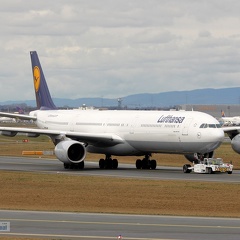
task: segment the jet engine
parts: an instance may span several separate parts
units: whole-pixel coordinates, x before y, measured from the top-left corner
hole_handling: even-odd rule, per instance
[[[240,134],[237,134],[231,141],[231,143],[233,150],[239,154],[240,154]]]
[[[202,154],[198,153],[184,155],[187,160],[193,163],[198,163],[198,159],[199,160],[203,158],[212,158],[214,156],[214,152],[213,151],[211,152]]]
[[[85,146],[77,141],[69,140],[65,141],[62,141],[58,143],[55,147],[55,154],[58,159],[64,163],[79,163],[83,161],[85,159],[86,155],[86,150]]]

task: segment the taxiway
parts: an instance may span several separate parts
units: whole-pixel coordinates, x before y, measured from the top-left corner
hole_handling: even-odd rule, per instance
[[[73,175],[104,176],[119,177],[130,178],[149,179],[162,180],[185,180],[196,181],[219,182],[225,182],[240,183],[240,170],[233,170],[233,174],[230,175],[225,173],[215,174],[200,174],[194,173],[184,174],[181,167],[167,167],[159,166],[154,170],[137,170],[133,164],[119,164],[119,168],[114,170],[106,169],[99,169],[97,162],[92,162],[86,161],[84,170],[69,170],[64,169],[62,163],[55,159],[30,158],[22,157],[8,157],[0,156],[0,170],[15,171],[20,171],[35,172],[53,174],[66,174]]]
[[[0,232],[0,236],[8,236],[35,237],[61,239],[81,239],[98,240],[117,239],[118,235],[122,235],[122,239],[129,240],[155,240],[172,239],[200,240],[204,239],[215,240],[221,240],[230,239],[235,240],[239,239],[240,231],[240,219],[230,218],[211,218],[164,216],[132,215],[107,214],[81,213],[53,212],[23,211],[16,211],[0,210],[0,222],[10,222],[10,232]]]

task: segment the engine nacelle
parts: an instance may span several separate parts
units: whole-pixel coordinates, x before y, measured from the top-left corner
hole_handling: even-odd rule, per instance
[[[86,155],[86,150],[85,146],[77,141],[69,140],[65,141],[62,141],[58,143],[55,147],[55,154],[58,159],[64,163],[79,163],[83,161],[85,159]]]
[[[197,153],[184,155],[187,160],[193,163],[197,163],[198,161],[199,160],[203,158],[212,158],[214,157],[214,153],[212,150],[212,152],[201,154]]]
[[[233,149],[236,153],[240,154],[240,134],[238,134],[231,140],[231,144]]]

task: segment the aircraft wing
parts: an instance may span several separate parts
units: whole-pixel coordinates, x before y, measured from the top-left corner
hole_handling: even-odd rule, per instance
[[[24,128],[4,127],[0,127],[1,134],[5,136],[14,136],[19,133],[25,133],[27,136],[32,137],[37,137],[40,135],[46,135],[52,137],[56,137],[58,136],[64,138],[66,137],[75,140],[86,143],[87,144],[100,145],[111,146],[122,143],[125,141],[117,135],[114,134],[96,133],[74,132],[68,131],[51,130],[45,129]]]
[[[34,120],[38,119],[36,117],[27,115],[10,113],[0,112],[0,116],[2,117],[6,117],[19,119],[26,120]]]
[[[230,139],[234,138],[236,135],[240,133],[240,127],[238,126],[233,126],[231,127],[222,127],[223,131],[228,134],[228,135]]]

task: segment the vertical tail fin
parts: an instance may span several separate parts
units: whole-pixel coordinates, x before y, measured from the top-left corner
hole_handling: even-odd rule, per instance
[[[224,117],[225,117],[225,114],[223,110],[221,110],[221,116]]]
[[[21,108],[17,106],[17,108],[16,106],[17,113],[22,114],[24,114],[24,110]]]
[[[34,87],[36,98],[37,108],[40,109],[44,110],[57,109],[53,102],[44,76],[40,62],[36,51],[31,51],[30,53],[32,66],[33,78],[34,83]]]

